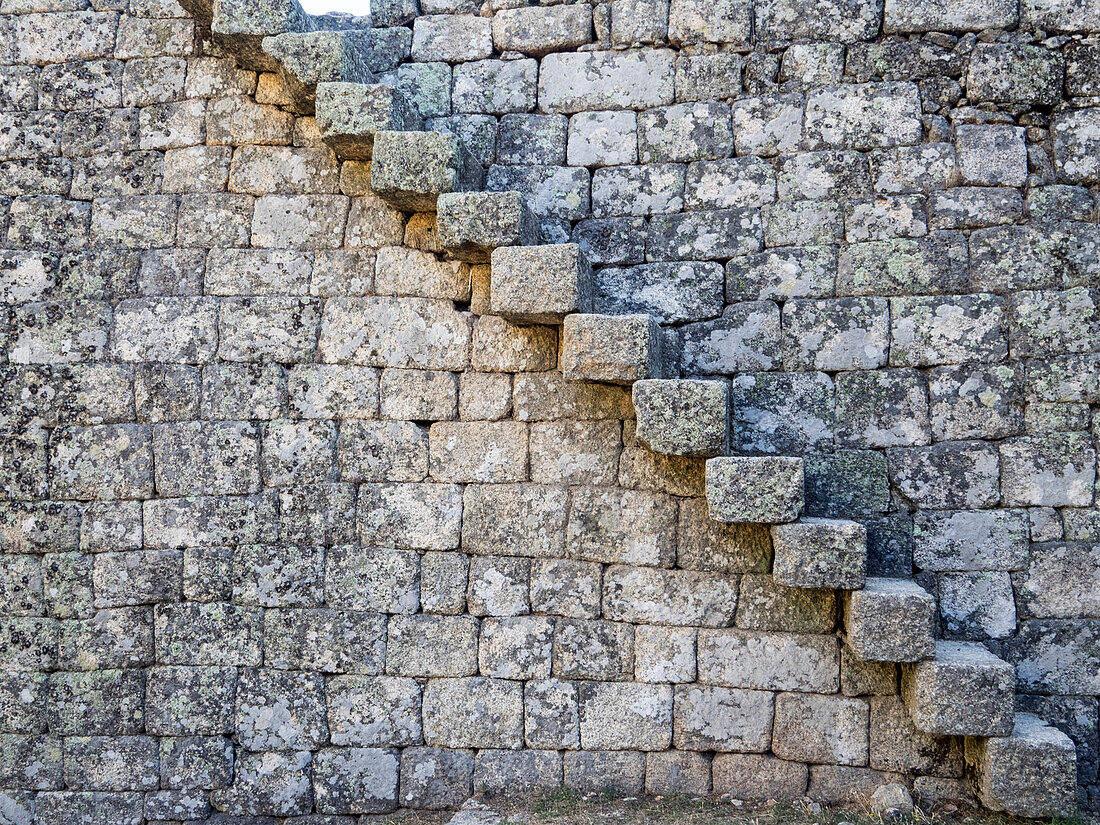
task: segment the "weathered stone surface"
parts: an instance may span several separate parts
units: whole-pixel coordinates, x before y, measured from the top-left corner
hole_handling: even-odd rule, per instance
[[[839,647],[835,636],[781,634],[739,630],[716,630],[704,629],[699,632],[698,649],[699,681],[709,684],[763,690],[792,690],[829,693],[838,690],[840,675]]]
[[[955,31],[978,30],[999,27],[1010,27],[1017,22],[1019,15],[1018,4],[1002,0],[988,0],[963,6],[957,6],[937,0],[913,4],[902,3],[897,0],[886,0],[884,29],[889,32]]]
[[[1087,184],[1100,178],[1100,164],[1095,159],[1095,150],[1097,143],[1094,133],[1097,124],[1100,120],[1100,109],[1093,108],[1077,110],[1058,116],[1051,126],[1054,137],[1054,157],[1060,180],[1070,183]]]
[[[693,380],[644,380],[633,383],[632,396],[638,420],[637,438],[655,452],[677,455],[711,456],[723,454],[728,447],[729,413],[728,387],[724,382]]]
[[[570,313],[590,312],[592,304],[592,274],[590,265],[576,244],[562,244],[545,246],[502,247],[492,253],[493,274],[490,292],[490,310],[513,321],[532,323],[556,323]]]
[[[726,752],[762,752],[768,749],[772,734],[774,695],[766,691],[737,689],[693,684],[675,687],[673,714],[675,747],[679,749]]]
[[[783,309],[783,355],[784,367],[791,370],[802,369],[834,370],[873,369],[885,365],[888,348],[888,302],[879,298],[846,298],[831,300],[792,300],[785,303]]]
[[[904,497],[925,508],[932,510],[977,509],[995,505],[1000,499],[1000,464],[997,453],[991,446],[975,441],[959,441],[920,447],[891,449],[887,454],[890,478]]]
[[[914,582],[902,579],[868,578],[862,590],[846,593],[844,617],[847,643],[860,659],[869,661],[910,662],[932,657],[935,652],[933,633],[936,605],[934,597]]]
[[[778,584],[791,587],[826,588],[852,590],[863,587],[866,576],[867,551],[866,546],[866,528],[854,522],[828,519],[804,519],[798,523],[776,525],[771,528],[774,552],[773,574]]]
[[[978,779],[978,790],[984,804],[991,808],[1021,816],[1065,815],[1059,812],[1075,810],[1076,804],[1074,750],[1072,741],[1062,732],[1031,714],[1015,714],[1011,733],[1003,738],[967,740],[967,761],[975,767]]]
[[[775,716],[772,749],[776,756],[795,761],[857,765],[866,764],[868,756],[868,730],[869,710],[866,701],[845,697],[780,693],[775,700]]]
[[[674,87],[673,52],[666,50],[652,50],[644,52],[595,52],[548,55],[541,64],[538,97],[540,110],[548,112],[562,112],[568,114],[591,109],[643,108],[672,104]]]
[[[745,754],[717,754],[712,765],[713,791],[717,793],[729,794],[731,798],[749,801],[765,801],[772,799],[791,801],[802,797],[806,792],[808,780],[807,766],[802,763],[785,761],[769,755]]]
[[[601,381],[612,383],[632,383],[636,380],[661,377],[661,345],[659,329],[653,319],[645,315],[611,316],[574,314],[567,317],[563,328],[562,343],[562,372],[567,379]]]
[[[638,683],[590,682],[579,686],[579,711],[581,746],[588,749],[609,750],[665,750],[672,742],[672,688],[667,686]]]
[[[951,642],[936,642],[936,658],[902,667],[902,695],[917,728],[925,732],[946,735],[992,736],[1006,736],[1012,731],[1014,671],[1011,665],[995,656],[979,643]]]
[[[914,563],[925,569],[938,571],[953,570],[1018,570],[1023,568],[1028,558],[1028,527],[1024,512],[1020,510],[996,510],[976,512],[931,512],[918,514],[914,521],[915,543]]]
[[[1002,478],[1002,493],[1005,503],[1010,506],[1030,505],[1045,506],[1086,506],[1092,501],[1096,472],[1096,454],[1089,439],[1083,433],[1065,433],[1038,437],[1027,437],[1003,442],[1001,448]]]
[[[921,137],[920,108],[917,90],[914,84],[893,82],[887,83],[832,87],[813,92],[807,97],[805,124],[808,147],[815,149],[842,147],[864,150],[879,147],[919,143]]]
[[[803,482],[803,468],[801,460],[785,458],[728,458],[711,458],[707,462],[707,500],[711,517],[719,521],[774,523],[793,521],[799,516],[804,503]]]

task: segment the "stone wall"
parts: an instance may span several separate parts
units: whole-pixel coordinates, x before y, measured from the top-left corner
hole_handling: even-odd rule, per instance
[[[51,825],[200,821],[254,823],[317,812],[333,825],[398,807],[453,808],[474,792],[518,792],[544,787],[844,802],[885,782],[905,782],[927,801],[970,796],[1026,816],[1064,811],[1076,747],[1076,804],[1099,809],[1100,531],[1096,478],[1100,396],[1100,7],[1088,0],[815,0],[637,0],[524,7],[435,0],[376,3],[373,19],[309,18],[292,2],[192,4],[155,0],[1,0],[0,5],[0,419],[0,822]],[[626,378],[608,371],[602,327],[584,340],[555,312],[498,312],[495,293],[508,277],[542,301],[542,270],[521,255],[507,271],[486,248],[576,244],[586,317],[643,316],[660,355]],[[675,420],[653,429],[634,377],[721,383],[720,443],[742,462],[722,481],[704,458],[671,454]],[[499,244],[450,243],[432,191],[521,192],[523,231]],[[859,640],[859,601],[883,592],[934,606],[936,656],[871,653],[875,642],[932,630],[895,625]],[[790,519],[811,531],[841,524],[863,552],[853,579],[838,584],[791,549]],[[386,128],[341,126],[319,80],[395,88]],[[982,687],[978,736],[954,718],[968,702],[946,679],[956,647],[1008,679]],[[793,516],[722,517],[760,499],[768,511],[781,467],[798,468]],[[403,179],[453,148],[461,154],[447,183],[425,193]],[[403,131],[411,138],[386,166],[377,146]],[[420,129],[458,136],[417,155]],[[1000,753],[1016,759],[1011,780],[996,772]]]

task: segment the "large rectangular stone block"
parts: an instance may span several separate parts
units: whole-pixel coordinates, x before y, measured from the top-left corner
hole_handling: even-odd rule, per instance
[[[1013,722],[1014,668],[1010,664],[992,654],[979,642],[937,642],[935,658],[902,667],[902,695],[917,728],[926,732],[947,735],[988,736],[1006,736],[1011,733]]]
[[[579,686],[580,731],[581,747],[589,749],[612,750],[664,750],[670,746],[672,739],[673,698],[671,686],[638,683],[590,682]]]
[[[764,690],[788,690],[831,693],[839,689],[840,679],[839,644],[834,636],[802,635],[735,630],[718,630],[702,629],[699,634],[698,649],[699,681],[710,684]]]
[[[776,698],[772,749],[776,756],[795,761],[857,765],[867,765],[869,709],[866,701],[847,697],[781,693]]]
[[[671,104],[674,96],[673,51],[654,49],[643,51],[609,52],[589,52],[548,55],[541,64],[538,95],[540,111],[561,112],[569,114],[585,110],[647,108]]]
[[[576,243],[543,246],[513,246],[501,247],[493,251],[490,296],[490,311],[518,323],[557,323],[570,313],[591,312],[593,287],[591,266]]]
[[[640,491],[611,488],[592,488],[578,487],[573,490],[567,533],[568,544],[574,557],[586,561],[644,565],[664,567],[671,566],[675,552],[676,512],[674,500],[668,496]]]
[[[674,745],[678,749],[726,752],[763,752],[768,750],[771,742],[774,694],[768,691],[748,690],[692,684],[676,686],[674,700]]]
[[[706,465],[708,506],[711,517],[721,522],[743,522],[776,523],[792,521],[798,517],[803,507],[803,467],[800,458],[779,458],[719,457],[708,460]]]
[[[610,620],[652,624],[725,626],[732,623],[737,600],[737,582],[735,578],[693,571],[663,571],[654,569],[622,566],[610,566],[605,571],[603,588],[603,614]]]
[[[916,583],[906,579],[868,578],[862,590],[846,593],[844,619],[847,642],[860,659],[867,661],[910,662],[932,657],[935,651],[933,634],[936,606],[935,599]]]
[[[805,124],[807,147],[813,149],[841,148],[863,150],[881,147],[919,143],[923,135],[919,95],[915,83],[886,82],[830,87],[812,92],[807,98]]]

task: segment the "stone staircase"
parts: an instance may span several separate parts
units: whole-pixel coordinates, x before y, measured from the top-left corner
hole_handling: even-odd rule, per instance
[[[1014,712],[1015,669],[980,644],[937,641],[934,637],[935,598],[912,580],[868,577],[866,528],[850,519],[802,518],[805,497],[802,459],[731,455],[728,382],[673,377],[660,325],[650,315],[594,315],[592,267],[576,243],[546,244],[521,192],[482,192],[484,172],[453,135],[425,130],[415,103],[391,86],[375,82],[364,55],[374,46],[369,29],[325,29],[326,19],[306,15],[295,1],[188,0],[185,5],[246,68],[279,72],[299,112],[315,114],[321,137],[341,159],[370,161],[373,192],[400,210],[433,214],[440,251],[449,258],[491,265],[490,311],[514,323],[561,325],[561,371],[567,380],[631,385],[639,440],[656,454],[705,458],[706,497],[711,518],[719,522],[768,524],[774,548],[774,581],[789,588],[832,589],[844,591],[844,637],[851,652],[861,660],[902,664],[902,696],[916,729],[932,734],[961,736],[982,802],[989,808],[1028,818],[1072,813],[1076,809],[1075,750],[1069,737],[1030,714]],[[1049,794],[1052,776],[1065,777],[1056,799]]]

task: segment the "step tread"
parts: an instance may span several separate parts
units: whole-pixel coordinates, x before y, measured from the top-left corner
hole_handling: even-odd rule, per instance
[[[869,577],[863,588],[846,594],[844,621],[848,645],[863,661],[895,662],[913,662],[932,657],[935,653],[934,626],[936,605],[933,596],[911,579]]]
[[[726,523],[754,523],[773,524],[793,521],[799,517],[804,505],[804,472],[802,459],[769,456],[765,457],[715,457],[706,462],[706,493],[711,519]]]
[[[729,451],[729,387],[727,382],[719,379],[648,379],[636,382],[632,389],[632,398],[636,413],[638,439],[652,451],[660,454],[695,457],[717,457]]]

